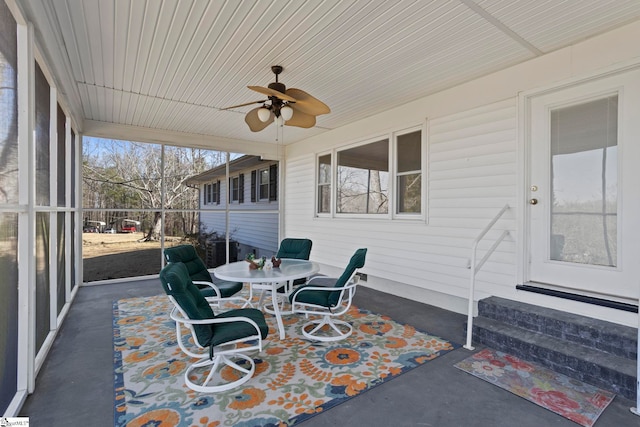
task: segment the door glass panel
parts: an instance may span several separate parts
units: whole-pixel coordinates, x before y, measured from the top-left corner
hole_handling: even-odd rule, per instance
[[[551,230],[549,254],[551,260],[575,263],[616,267],[617,263],[618,149],[618,95],[573,106],[553,109],[550,116],[551,168],[551,191],[550,218]]]

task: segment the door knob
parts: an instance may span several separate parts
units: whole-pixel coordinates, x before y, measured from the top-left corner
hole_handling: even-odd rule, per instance
[[[533,198],[529,200],[529,203],[532,205],[536,205],[538,202],[538,200],[534,198]]]

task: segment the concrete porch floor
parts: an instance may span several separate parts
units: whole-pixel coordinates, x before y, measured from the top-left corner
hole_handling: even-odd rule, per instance
[[[461,347],[302,423],[306,427],[346,425],[355,426],[446,426],[537,427],[543,426],[576,427],[575,423],[455,368],[454,364],[472,353]],[[159,279],[146,279],[132,282],[81,287],[49,355],[37,377],[36,392],[29,396],[21,412],[21,416],[29,416],[31,426],[113,426],[113,374],[112,301],[125,298],[163,294]],[[354,304],[463,345],[465,316],[402,298],[396,297],[360,286]],[[600,417],[594,426],[640,426],[640,418],[628,410],[636,403],[617,396]]]

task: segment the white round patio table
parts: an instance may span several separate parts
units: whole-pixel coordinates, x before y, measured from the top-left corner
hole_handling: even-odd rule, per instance
[[[249,268],[249,263],[245,261],[240,261],[216,267],[213,272],[216,277],[222,280],[249,283],[253,293],[253,289],[270,290],[272,298],[274,315],[275,315],[279,331],[279,335],[281,340],[285,338],[285,332],[281,313],[278,302],[278,296],[277,289],[288,282],[297,279],[309,277],[321,270],[319,264],[313,261],[283,258],[279,267],[275,268],[258,270]]]

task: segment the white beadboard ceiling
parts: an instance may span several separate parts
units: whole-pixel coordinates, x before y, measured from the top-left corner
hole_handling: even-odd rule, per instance
[[[274,80],[270,65],[281,65],[285,68],[279,79],[289,87],[301,88],[330,105],[332,113],[318,117],[315,129],[285,128],[285,144],[332,129],[563,47],[640,19],[640,0],[439,0],[427,1],[351,0],[114,0],[18,0],[28,19],[34,22],[39,45],[55,75],[56,83],[82,129],[84,121],[143,128],[215,138],[274,143],[275,125],[253,134],[242,120],[252,106],[223,111],[228,106],[261,99],[261,95],[248,89],[247,85],[265,86]]]

